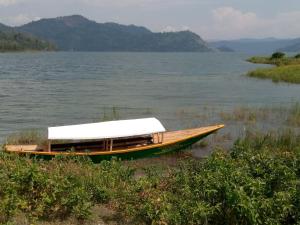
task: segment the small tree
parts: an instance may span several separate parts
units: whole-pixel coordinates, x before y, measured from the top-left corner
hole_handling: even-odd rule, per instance
[[[294,57],[298,59],[299,57],[300,59],[300,53],[298,53],[298,54],[294,56]]]
[[[272,54],[271,59],[280,59],[284,57],[285,55],[285,53],[281,52],[276,52]]]

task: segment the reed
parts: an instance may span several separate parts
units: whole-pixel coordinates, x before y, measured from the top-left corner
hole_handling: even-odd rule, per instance
[[[296,126],[300,126],[300,103],[296,103],[291,107],[290,112],[288,115],[287,122],[289,125]]]
[[[25,130],[15,133],[9,135],[6,139],[6,143],[10,144],[14,144],[16,145],[21,144],[19,145],[25,144],[23,145],[30,144],[44,144],[47,142],[47,138],[39,131],[35,129],[28,129],[30,130]]]

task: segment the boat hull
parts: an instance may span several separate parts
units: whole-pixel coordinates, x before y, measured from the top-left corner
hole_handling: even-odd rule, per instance
[[[164,154],[174,153],[188,148],[200,140],[211,134],[224,127],[224,125],[218,125],[214,126],[208,127],[184,130],[165,133],[164,141],[161,143],[138,147],[131,149],[115,150],[111,151],[81,152],[66,152],[44,151],[27,151],[33,146],[11,146],[11,149],[7,148],[6,150],[10,152],[28,156],[40,159],[51,159],[58,156],[61,157],[68,157],[72,156],[81,157],[87,157],[91,159],[95,163],[99,162],[103,160],[109,160],[115,158],[124,160],[128,160],[149,157],[158,157]],[[13,150],[12,149],[13,147],[18,148]],[[27,148],[25,151],[25,147]]]

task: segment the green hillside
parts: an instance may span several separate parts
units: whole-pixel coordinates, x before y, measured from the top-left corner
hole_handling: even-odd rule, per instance
[[[72,15],[74,16],[58,17],[59,18],[43,19],[15,28],[22,32],[30,33],[36,36],[52,42],[58,46],[59,50],[70,51],[118,51],[171,52],[207,52],[212,50],[200,36],[190,31],[155,33],[143,27],[132,25],[123,25],[115,23],[98,23],[87,19],[79,15]]]
[[[25,51],[48,51],[55,50],[55,46],[47,41],[42,40],[27,34],[22,33],[13,31],[0,31],[0,52],[4,52]]]

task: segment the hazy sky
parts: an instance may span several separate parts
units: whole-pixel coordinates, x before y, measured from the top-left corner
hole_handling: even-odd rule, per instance
[[[293,37],[300,37],[300,0],[0,0],[0,22],[10,25],[20,25],[41,18],[45,18],[76,14],[80,14],[90,19],[100,22],[116,22],[124,24],[133,24],[145,26],[154,31],[175,31],[189,29],[197,33],[205,39],[231,39],[247,37],[257,38],[268,37],[276,37],[280,38]]]

